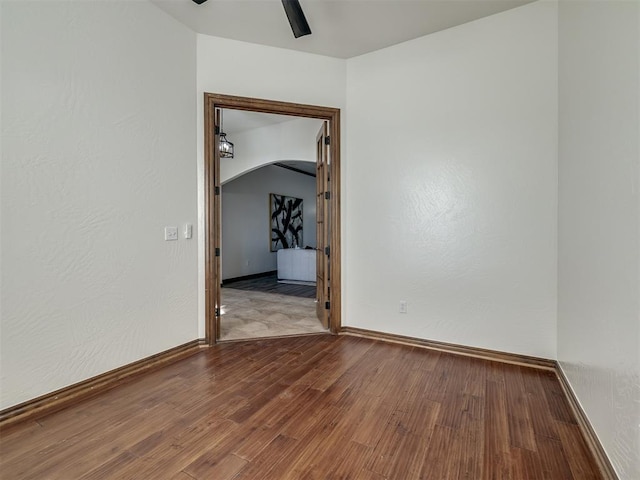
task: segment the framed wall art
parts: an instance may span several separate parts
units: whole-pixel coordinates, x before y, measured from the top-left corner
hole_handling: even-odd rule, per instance
[[[301,247],[303,240],[303,199],[271,193],[270,196],[270,224],[271,228],[270,237],[270,251],[274,252],[283,248],[290,248]]]

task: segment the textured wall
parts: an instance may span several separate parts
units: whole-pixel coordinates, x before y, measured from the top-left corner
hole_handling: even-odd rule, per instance
[[[346,325],[555,359],[556,351],[557,135],[557,6],[553,3],[534,3],[347,61],[347,152],[345,164],[346,246]],[[408,301],[408,314],[399,314],[399,300]]]
[[[197,240],[163,241],[163,226],[196,223],[196,152],[195,35],[147,2],[2,2],[2,190],[1,407],[7,407],[197,338]]]
[[[303,242],[301,246],[316,246],[316,222],[316,178],[301,174],[275,166],[264,166],[223,185],[222,190],[222,269],[223,279],[276,270],[277,266],[276,252],[270,252],[270,240],[269,194],[273,193],[303,198]]]
[[[558,359],[621,479],[640,479],[640,143],[640,4],[636,2],[589,2],[560,2],[559,31],[560,72],[559,227],[559,272]]]

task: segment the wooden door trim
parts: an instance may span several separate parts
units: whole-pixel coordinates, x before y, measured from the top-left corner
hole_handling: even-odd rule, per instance
[[[222,108],[313,118],[329,121],[329,129],[330,143],[329,148],[331,188],[330,203],[331,248],[330,263],[331,267],[329,326],[332,333],[337,334],[341,328],[341,216],[340,205],[340,109],[336,108],[210,93],[204,92],[204,237],[205,285],[205,341],[210,345],[215,345],[218,334],[215,317],[216,300],[222,278],[218,278],[214,253],[215,246],[219,246],[220,238],[219,198],[215,194],[215,188],[220,187],[219,154],[215,148],[214,123],[215,108]]]
[[[329,136],[327,121],[323,121],[316,138],[316,220],[316,315],[321,322],[324,328],[329,328],[329,312],[326,307],[326,302],[330,302],[328,291],[329,285],[327,281],[330,277],[329,256],[325,249],[332,243],[329,237],[330,227],[328,220],[330,210],[325,193],[330,191],[328,178],[330,175],[328,159],[328,147],[325,143],[325,139]]]

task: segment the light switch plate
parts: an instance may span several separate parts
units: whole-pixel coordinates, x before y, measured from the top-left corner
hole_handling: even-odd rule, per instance
[[[399,307],[399,312],[402,313],[407,313],[407,301],[401,299]]]
[[[178,240],[178,228],[176,227],[169,226],[165,227],[165,240],[167,241],[171,241]]]

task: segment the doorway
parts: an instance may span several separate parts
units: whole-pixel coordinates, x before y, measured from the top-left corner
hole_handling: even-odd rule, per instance
[[[205,114],[204,119],[205,137],[205,189],[205,313],[206,317],[205,336],[208,344],[215,344],[220,335],[221,299],[221,248],[221,194],[220,155],[218,147],[220,121],[218,113],[221,109],[239,110],[324,120],[324,134],[319,134],[316,140],[319,149],[318,164],[323,173],[323,187],[317,201],[323,212],[323,243],[316,251],[316,261],[322,268],[318,270],[318,313],[333,334],[338,333],[341,327],[340,225],[340,109],[242,97],[205,93]]]
[[[237,147],[233,158],[221,158],[222,247],[220,256],[222,273],[221,312],[219,341],[241,340],[309,334],[326,333],[328,329],[317,317],[315,265],[316,261],[316,169],[314,139],[320,120],[229,110],[224,110],[222,129]],[[298,161],[278,160],[272,163],[273,159],[288,158],[287,154]]]

